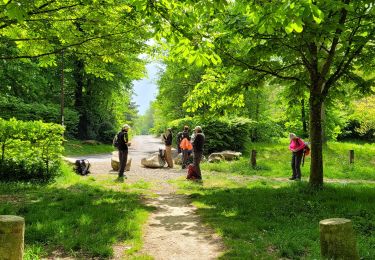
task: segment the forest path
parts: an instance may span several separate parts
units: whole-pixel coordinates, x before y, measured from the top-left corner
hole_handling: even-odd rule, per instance
[[[168,259],[184,259],[188,260],[203,259],[216,259],[223,253],[224,247],[220,237],[214,233],[211,229],[203,224],[199,216],[196,212],[196,208],[191,205],[187,196],[174,194],[176,190],[168,181],[178,178],[182,176],[186,176],[186,170],[182,170],[179,165],[172,169],[167,168],[155,169],[145,168],[141,166],[141,159],[156,151],[163,146],[161,140],[149,135],[134,136],[129,147],[129,157],[133,159],[130,171],[126,172],[126,183],[146,182],[151,184],[150,191],[158,196],[145,199],[145,204],[156,209],[151,214],[144,228],[143,247],[139,254],[152,256],[155,260]],[[111,171],[111,155],[101,155],[87,156],[80,158],[68,158],[69,160],[82,159],[84,158],[89,160],[91,164],[91,176],[99,180],[103,180],[117,177],[117,172]],[[126,245],[118,245],[114,246],[114,255],[113,259],[123,259],[124,255],[122,251],[126,250]]]

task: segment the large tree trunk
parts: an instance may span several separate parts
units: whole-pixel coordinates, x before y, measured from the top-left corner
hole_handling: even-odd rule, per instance
[[[322,142],[322,134],[321,113],[323,101],[321,95],[315,92],[311,91],[309,103],[310,103],[310,130],[311,152],[311,156],[310,179],[310,185],[314,187],[322,187],[323,183],[323,165]]]

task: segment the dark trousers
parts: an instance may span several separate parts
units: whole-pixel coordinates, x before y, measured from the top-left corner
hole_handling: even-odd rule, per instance
[[[188,150],[183,150],[182,148],[182,168],[185,168],[187,166],[187,162],[190,154],[192,152]]]
[[[119,163],[120,163],[118,176],[121,177],[125,176],[124,175],[124,171],[126,166],[128,154],[128,150],[119,150]]]
[[[296,178],[300,179],[301,177],[301,168],[300,168],[303,155],[303,150],[301,150],[297,152],[293,152],[292,156],[291,165],[293,173],[292,178]]]
[[[196,169],[198,177],[198,179],[202,179],[200,167],[200,163],[202,158],[202,154],[204,153],[201,152],[194,152],[193,161],[193,163]]]

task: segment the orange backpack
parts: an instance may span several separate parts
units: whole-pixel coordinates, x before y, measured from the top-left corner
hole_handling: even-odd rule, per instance
[[[190,141],[186,138],[184,138],[181,142],[180,144],[180,148],[184,150],[192,150],[193,148],[193,147]]]

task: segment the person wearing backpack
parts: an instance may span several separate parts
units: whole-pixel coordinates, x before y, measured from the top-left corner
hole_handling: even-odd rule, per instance
[[[293,173],[291,178],[288,179],[292,180],[301,180],[301,168],[300,168],[302,160],[304,153],[305,143],[301,138],[297,137],[294,133],[290,133],[289,135],[290,141],[289,150],[293,151],[292,152],[292,158],[291,163],[292,171]]]
[[[181,151],[182,153],[182,169],[184,169],[186,168],[188,159],[192,151],[192,145],[190,141],[191,139],[189,133],[189,128],[188,126],[184,126],[184,130],[177,135],[177,146],[180,154]]]
[[[117,142],[117,146],[119,154],[119,164],[118,180],[122,182],[124,178],[127,178],[125,174],[124,173],[127,161],[128,153],[128,131],[131,127],[127,124],[124,124],[121,131],[117,134],[117,140],[113,143]]]
[[[193,163],[196,169],[197,177],[198,181],[202,179],[200,167],[200,163],[203,155],[203,146],[205,141],[205,137],[200,126],[196,126],[194,130],[195,131],[195,135],[193,145],[193,156],[194,158]]]
[[[173,168],[172,151],[172,138],[173,140],[172,129],[170,128],[169,127],[163,135],[163,139],[165,144],[165,158],[167,162],[168,168]]]

